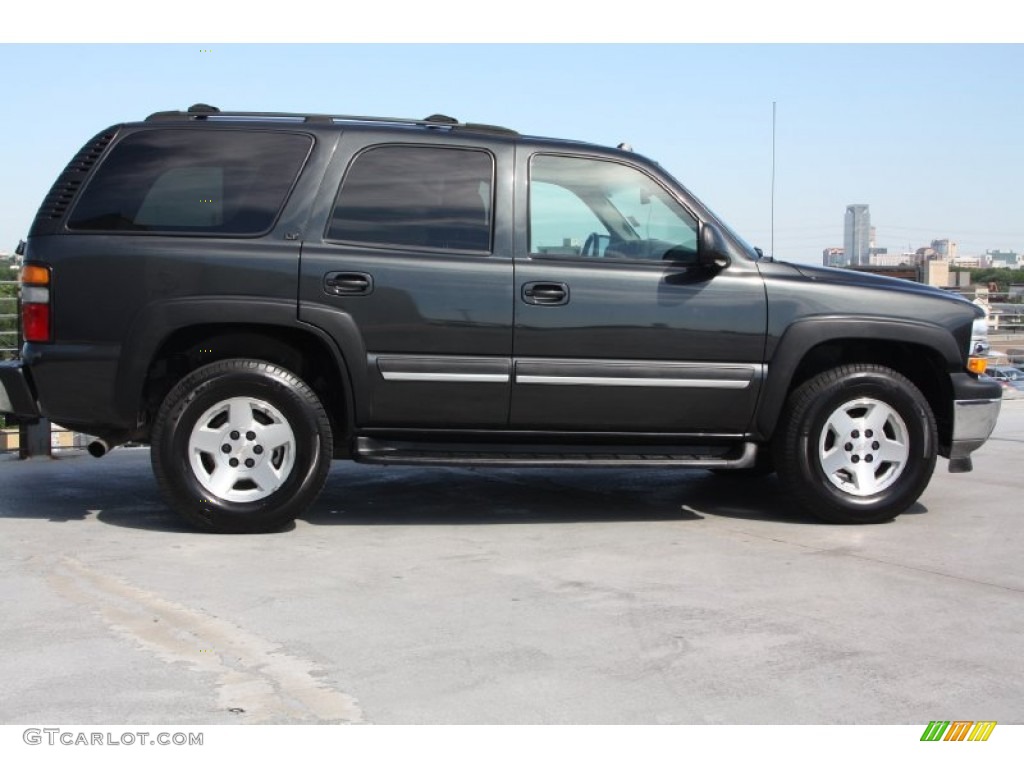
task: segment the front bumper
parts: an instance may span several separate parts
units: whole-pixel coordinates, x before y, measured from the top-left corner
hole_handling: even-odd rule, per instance
[[[950,459],[950,472],[970,471],[970,454],[984,444],[994,429],[1001,406],[1002,390],[996,382],[989,380],[981,380],[967,373],[957,373],[951,377],[954,395],[953,412],[953,425],[950,445],[941,454]]]
[[[0,362],[0,413],[13,414],[23,418],[38,418],[40,414],[33,391],[20,360]]]
[[[1001,398],[994,399],[958,400],[954,402],[954,414],[953,434],[949,456],[951,460],[967,458],[971,453],[983,445],[994,430],[1001,406]]]

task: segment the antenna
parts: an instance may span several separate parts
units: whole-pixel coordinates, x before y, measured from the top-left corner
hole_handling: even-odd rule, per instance
[[[774,260],[774,221],[775,199],[776,152],[776,102],[772,101],[772,160],[771,183],[771,231],[770,254]]]

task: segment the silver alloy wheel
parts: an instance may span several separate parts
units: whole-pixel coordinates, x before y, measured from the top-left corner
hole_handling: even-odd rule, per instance
[[[191,467],[199,483],[214,497],[229,502],[249,502],[261,500],[272,494],[285,483],[294,466],[296,442],[293,430],[280,410],[265,401],[249,397],[235,397],[219,402],[204,412],[196,422],[189,437],[188,456]]]
[[[892,486],[900,477],[907,466],[910,454],[909,435],[906,424],[898,412],[886,402],[871,398],[859,398],[842,404],[827,417],[819,438],[818,457],[821,468],[830,483],[845,493],[860,497],[872,496]]]

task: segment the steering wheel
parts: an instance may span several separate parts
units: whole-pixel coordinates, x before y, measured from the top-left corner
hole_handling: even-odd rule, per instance
[[[585,242],[581,251],[581,256],[599,256],[599,249],[600,235],[596,232],[591,232],[587,237]]]

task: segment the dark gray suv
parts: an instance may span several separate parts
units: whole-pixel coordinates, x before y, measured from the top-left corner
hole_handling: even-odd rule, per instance
[[[98,436],[93,454],[128,440],[151,443],[154,471],[172,506],[200,528],[222,532],[278,529],[308,508],[322,487],[331,459],[428,465],[610,467],[696,467],[747,475],[776,471],[806,511],[832,522],[875,522],[892,518],[919,498],[940,455],[954,472],[970,470],[970,454],[988,438],[999,412],[1000,392],[970,357],[972,325],[982,311],[957,297],[917,284],[764,259],[659,165],[627,150],[522,135],[506,128],[457,122],[440,114],[421,120],[343,116],[229,113],[200,105],[110,127],[87,143],[53,185],[29,232],[22,282],[23,345],[20,360],[0,367],[0,411],[50,420]]]

